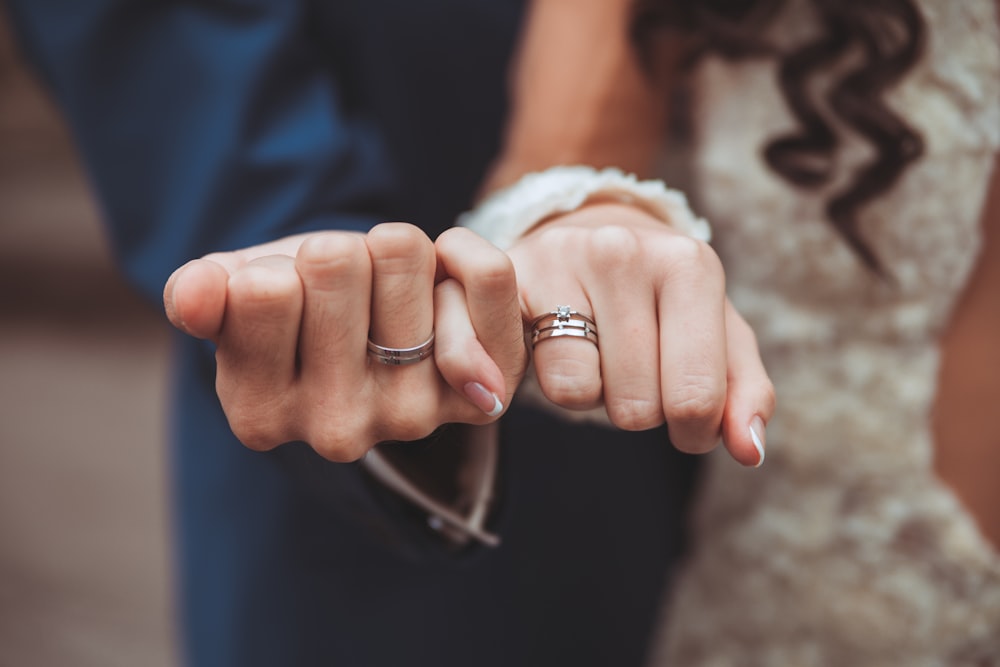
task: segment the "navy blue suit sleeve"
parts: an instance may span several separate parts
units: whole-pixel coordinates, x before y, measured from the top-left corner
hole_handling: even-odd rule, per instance
[[[8,3],[22,46],[46,82],[69,123],[110,231],[114,250],[129,279],[151,300],[158,301],[168,273],[188,260],[211,251],[243,247],[298,232],[322,228],[366,229],[379,220],[378,214],[392,190],[392,171],[376,132],[363,116],[349,114],[335,79],[334,66],[311,34],[307,3],[254,1],[134,2],[126,0],[92,0],[81,4],[54,0],[13,0]]]
[[[183,262],[211,251],[240,248],[299,232],[332,228],[365,230],[380,220],[394,189],[392,168],[374,125],[346,101],[336,79],[336,66],[312,36],[304,2],[202,1],[181,2],[109,0],[69,3],[58,0],[15,0],[7,2],[22,48],[39,71],[69,123],[101,207],[118,260],[131,282],[150,300],[158,303],[166,277]],[[406,532],[404,518],[386,508],[383,490],[372,488],[356,465],[332,465],[298,442],[264,455],[246,451],[233,439],[212,390],[214,369],[209,346],[188,340],[178,348],[174,464],[184,542],[202,543],[232,516],[245,511],[246,497],[264,495],[270,484],[275,495],[314,491],[324,505],[378,535]],[[272,470],[286,470],[286,481],[277,480]],[[203,479],[213,469],[215,479]]]

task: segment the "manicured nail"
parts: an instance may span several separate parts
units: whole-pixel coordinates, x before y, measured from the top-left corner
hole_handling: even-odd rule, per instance
[[[760,467],[764,461],[765,457],[765,427],[763,421],[759,416],[755,416],[751,421],[749,426],[749,430],[753,444],[757,451],[759,456],[759,460],[754,467]]]
[[[497,417],[503,410],[503,404],[496,395],[488,390],[481,384],[477,382],[468,382],[463,388],[466,395],[472,403],[478,407],[490,417]]]

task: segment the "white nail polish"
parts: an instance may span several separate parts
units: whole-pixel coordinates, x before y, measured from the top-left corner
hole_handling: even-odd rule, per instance
[[[471,382],[464,385],[464,390],[468,399],[490,417],[497,417],[503,410],[503,405],[499,398],[493,393],[486,389],[482,384],[475,382]]]
[[[765,453],[764,440],[762,436],[764,432],[764,426],[763,422],[759,416],[755,416],[752,420],[749,426],[749,432],[754,446],[758,453],[759,459],[754,467],[760,467],[765,459]]]

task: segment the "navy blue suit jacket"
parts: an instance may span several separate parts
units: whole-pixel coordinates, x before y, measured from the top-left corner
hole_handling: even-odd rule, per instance
[[[436,236],[465,208],[498,146],[505,108],[506,69],[522,13],[519,2],[508,0],[243,0],[133,1],[7,0],[20,42],[66,115],[104,213],[117,256],[128,279],[151,300],[158,301],[168,273],[188,260],[212,251],[239,248],[298,232],[330,228],[363,230],[386,219],[411,221]],[[186,665],[639,665],[668,570],[679,550],[682,513],[691,478],[691,462],[670,449],[663,430],[628,435],[562,424],[533,411],[512,410],[502,425],[504,496],[500,547],[454,555],[413,525],[415,520],[353,465],[326,463],[300,442],[263,455],[245,450],[231,435],[214,393],[214,362],[209,345],[178,336],[171,440],[179,611]]]

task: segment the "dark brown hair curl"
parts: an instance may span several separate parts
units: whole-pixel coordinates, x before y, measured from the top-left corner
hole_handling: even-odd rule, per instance
[[[868,269],[887,279],[885,268],[860,233],[858,219],[860,209],[889,190],[910,163],[923,153],[923,138],[884,103],[884,93],[899,82],[923,54],[925,23],[911,0],[811,0],[824,30],[814,39],[793,50],[782,52],[762,37],[771,21],[783,10],[786,0],[639,0],[635,8],[631,34],[645,63],[650,66],[650,38],[665,27],[681,31],[693,40],[686,62],[690,65],[709,52],[730,59],[770,57],[778,61],[778,80],[786,103],[799,125],[797,131],[771,139],[762,151],[767,165],[792,185],[810,189],[829,183],[834,175],[835,154],[840,142],[832,122],[807,90],[813,76],[836,65],[849,51],[861,54],[857,64],[833,84],[824,100],[837,119],[874,145],[876,157],[854,174],[850,184],[826,203],[826,216]]]

